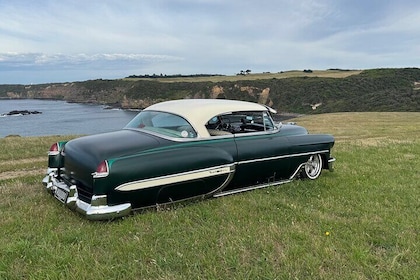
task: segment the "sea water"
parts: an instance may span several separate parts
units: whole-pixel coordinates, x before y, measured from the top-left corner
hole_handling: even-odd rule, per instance
[[[97,105],[70,103],[63,101],[24,99],[26,100],[0,100],[0,139],[9,135],[32,136],[65,135],[87,135],[118,130],[124,127],[138,112],[118,109],[108,109],[103,106]],[[11,115],[5,115],[14,110],[22,111],[26,110],[32,112],[38,111],[41,114]]]

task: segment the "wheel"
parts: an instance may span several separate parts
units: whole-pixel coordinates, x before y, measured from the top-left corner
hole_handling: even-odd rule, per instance
[[[322,158],[320,154],[314,154],[316,155],[311,155],[307,162],[305,163],[304,168],[303,176],[312,180],[316,179],[320,176],[322,169]]]

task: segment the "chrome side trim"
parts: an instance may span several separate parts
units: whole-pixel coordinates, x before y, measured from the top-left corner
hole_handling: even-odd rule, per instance
[[[298,174],[301,169],[304,168],[304,167],[306,163],[306,162],[299,165],[299,166],[292,175],[291,175],[289,179],[291,180],[295,178]]]
[[[126,127],[122,129],[137,131],[138,132],[139,132],[152,135],[157,137],[176,142],[189,142],[204,141],[214,139],[231,138],[249,136],[268,135],[273,134],[279,132],[279,127],[274,127],[273,129],[269,130],[253,132],[245,133],[235,133],[217,136],[205,136],[201,135],[197,130],[197,137],[193,138],[181,138],[173,137],[161,134],[156,132],[134,128],[128,128]]]
[[[275,126],[274,127],[273,129],[272,129],[260,131],[251,132],[241,133],[234,133],[235,138],[240,138],[242,137],[253,136],[270,135],[279,132],[279,128]],[[274,122],[273,123],[274,125]]]
[[[130,191],[143,189],[153,187],[177,183],[187,181],[206,178],[216,176],[233,173],[235,170],[235,164],[228,164],[230,165],[225,165],[186,172],[175,174],[168,175],[147,179],[125,183],[116,187],[115,190],[122,191]]]
[[[303,156],[307,156],[319,153],[325,153],[330,151],[328,150],[321,150],[319,151],[309,152],[271,157],[254,159],[241,161],[226,165],[219,166],[202,169],[186,172],[175,174],[166,175],[158,177],[151,178],[135,181],[125,183],[120,185],[115,188],[115,190],[122,191],[131,191],[138,190],[165,185],[206,178],[225,174],[234,173],[236,165],[246,164],[265,161],[276,160],[286,158],[296,157]],[[297,171],[290,177],[292,178],[296,176]],[[302,168],[303,164],[301,164],[298,169]]]
[[[251,186],[243,188],[231,190],[229,191],[220,192],[213,195],[214,198],[230,195],[248,191],[253,190],[264,188],[271,186],[274,186],[283,184],[291,182],[291,180],[285,180],[283,181],[273,182],[264,184]]]
[[[207,197],[210,196],[215,193],[217,193],[223,190],[230,182],[233,178],[235,173],[235,170],[233,170],[228,176],[224,182],[216,189],[213,191],[204,195]],[[233,166],[233,169],[235,169],[235,166]]]
[[[197,133],[197,137],[191,138],[188,137],[184,138],[173,137],[165,135],[152,131],[142,129],[138,128],[132,128],[126,127],[122,129],[129,130],[131,130],[147,134],[151,135],[164,139],[176,142],[191,142],[203,140],[203,137],[200,136],[196,130],[195,132]]]
[[[181,203],[187,201],[192,201],[200,199],[204,199],[206,198],[213,197],[213,194],[219,192],[225,188],[233,178],[234,172],[233,172],[228,175],[228,176],[224,182],[215,190],[208,193],[203,194],[178,200],[170,202],[161,203],[157,203],[156,205],[142,207],[132,210],[139,210],[151,208],[156,208],[158,209],[162,207],[166,207],[175,203]]]
[[[257,162],[267,161],[280,159],[287,158],[302,156],[318,154],[319,153],[325,153],[330,151],[328,150],[322,150],[320,151],[308,152],[304,153],[292,154],[278,156],[263,158],[255,159],[240,161],[239,160],[238,164],[245,164]]]
[[[289,178],[289,179],[272,182],[265,183],[263,184],[255,185],[247,187],[225,191],[220,192],[213,195],[214,198],[230,195],[239,193],[253,190],[260,189],[272,186],[276,186],[291,182],[296,176],[306,163],[302,163]]]

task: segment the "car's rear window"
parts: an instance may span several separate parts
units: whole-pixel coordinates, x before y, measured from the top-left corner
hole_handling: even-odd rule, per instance
[[[125,128],[131,128],[144,130],[159,134],[170,137],[179,138],[193,138],[197,137],[197,133],[189,123],[183,118],[177,115],[165,112],[155,111],[141,111],[135,118],[129,122]]]

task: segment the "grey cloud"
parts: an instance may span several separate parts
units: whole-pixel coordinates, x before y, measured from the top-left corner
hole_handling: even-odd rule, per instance
[[[420,31],[420,2],[415,0],[388,1],[376,0],[367,1],[363,0],[346,1],[326,0],[262,0],[258,1],[190,0],[121,1],[113,0],[72,1],[68,0],[56,1],[47,0],[31,1],[0,1],[0,83],[14,81],[13,75],[22,80],[32,74],[31,82],[41,77],[45,79],[60,79],[59,74],[67,79],[79,79],[97,77],[119,77],[129,74],[161,73],[170,74],[218,73],[223,74],[233,74],[244,68],[250,69],[254,72],[298,69],[355,68],[360,69],[397,66],[418,67],[419,39],[417,35]]]
[[[79,67],[83,66],[87,68],[103,67],[108,68],[114,68],[118,69],[124,67],[142,64],[146,64],[162,62],[170,62],[182,60],[182,58],[173,56],[163,55],[135,54],[110,53],[100,54],[56,54],[31,53],[0,53],[0,70],[15,69],[19,68],[20,69],[39,69],[60,66],[67,68]]]

